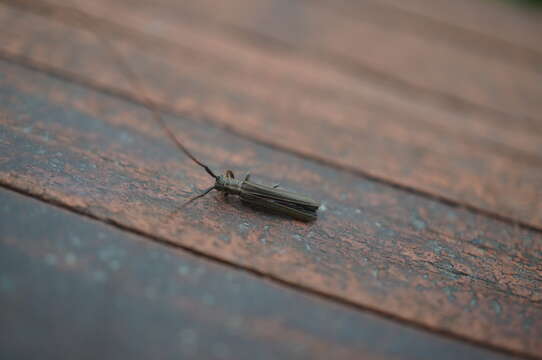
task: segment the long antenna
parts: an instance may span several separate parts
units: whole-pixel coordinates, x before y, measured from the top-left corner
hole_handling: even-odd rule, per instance
[[[132,87],[134,87],[142,96],[142,101],[151,113],[156,122],[157,122],[177,147],[181,151],[197,164],[203,168],[207,173],[215,179],[217,179],[217,175],[206,165],[199,161],[176,137],[166,124],[159,111],[156,105],[146,93],[136,73],[132,70],[130,66],[116,50],[114,46],[104,37],[97,34],[96,36],[106,45],[113,54],[114,61],[116,61],[119,69],[124,72],[125,76],[130,82]]]

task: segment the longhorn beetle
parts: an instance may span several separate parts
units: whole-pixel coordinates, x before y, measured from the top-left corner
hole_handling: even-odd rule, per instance
[[[221,191],[226,195],[230,194],[239,196],[242,202],[289,216],[302,221],[311,221],[316,219],[320,203],[308,197],[280,189],[276,185],[272,187],[255,183],[250,180],[250,173],[242,179],[236,179],[232,170],[227,170],[224,175],[216,175],[211,169],[196,158],[177,138],[169,128],[161,116],[157,106],[147,95],[138,77],[121,55],[109,41],[95,30],[95,35],[108,47],[119,67],[131,83],[132,87],[138,90],[142,96],[143,102],[156,121],[176,146],[180,150],[215,179],[215,184],[198,195],[190,199],[182,205],[185,206],[197,199],[201,198],[213,190]]]

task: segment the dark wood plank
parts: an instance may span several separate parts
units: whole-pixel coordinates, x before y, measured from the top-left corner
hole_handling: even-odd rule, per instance
[[[424,327],[538,357],[542,348],[541,276],[542,240],[540,233],[519,228],[432,200],[330,168],[247,141],[204,122],[168,117],[170,125],[195,153],[214,168],[231,168],[238,173],[251,169],[254,178],[266,183],[281,183],[284,187],[308,194],[324,203],[317,222],[309,224],[300,223],[243,207],[233,199],[226,201],[219,195],[209,196],[180,212],[178,205],[195,193],[192,183],[202,188],[210,183],[204,172],[178,153],[151,119],[146,109],[18,66],[1,62],[0,182],[6,185],[90,215],[235,264],[283,281],[326,294],[331,297],[417,323]]]
[[[133,31],[124,31],[116,44],[142,78],[151,96],[165,107],[186,114],[207,117],[254,139],[454,201],[542,228],[542,155],[540,145],[542,141],[541,123],[520,121],[429,106],[415,98],[408,98],[392,90],[348,76],[324,64],[291,54],[264,50],[229,39],[221,33],[208,32],[190,23],[173,22],[177,15],[160,17],[161,25],[151,32],[156,36],[132,32],[138,29],[147,29],[146,23],[156,15],[150,8],[148,12],[134,6],[125,11],[101,9],[115,15],[115,20],[131,26]],[[27,57],[38,63],[137,98],[140,94],[126,80],[110,52],[90,33],[36,16],[3,7],[4,22],[11,24],[1,36],[0,47],[8,54]],[[123,29],[100,22],[101,35],[111,37]],[[52,8],[49,14],[68,21],[72,14]]]
[[[431,359],[437,352],[444,359],[505,359],[509,357],[460,342],[447,339],[293,291],[245,273],[157,244],[8,191],[0,190],[0,332],[0,356],[5,359],[50,359],[67,358],[90,359],[135,359],[224,358],[249,359],[304,358]]]

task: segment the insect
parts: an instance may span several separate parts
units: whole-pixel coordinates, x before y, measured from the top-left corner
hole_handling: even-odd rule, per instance
[[[240,197],[241,201],[258,207],[289,216],[302,221],[311,221],[316,219],[320,203],[308,197],[284,190],[278,188],[278,184],[272,187],[251,182],[249,173],[242,179],[236,179],[232,170],[227,170],[224,175],[216,175],[209,167],[198,160],[177,138],[169,128],[163,119],[155,103],[146,95],[137,75],[124,60],[108,40],[96,33],[97,37],[109,48],[119,66],[134,88],[138,89],[144,103],[156,121],[176,146],[180,150],[215,179],[215,184],[198,195],[184,203],[183,207],[214,190],[220,191],[226,195],[236,195]]]

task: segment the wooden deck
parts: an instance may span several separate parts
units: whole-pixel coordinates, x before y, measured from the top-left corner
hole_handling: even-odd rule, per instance
[[[0,358],[171,358],[264,359],[268,358],[467,359],[542,358],[542,13],[491,0],[337,0],[242,0],[220,1],[0,0],[0,229]],[[145,94],[129,82],[117,59],[119,53],[141,80],[147,95],[160,107],[171,130],[202,160],[218,171],[251,172],[254,179],[307,194],[323,202],[317,221],[306,224],[252,209],[214,193],[181,210],[182,202],[211,184],[210,177],[176,149],[145,108]]]

